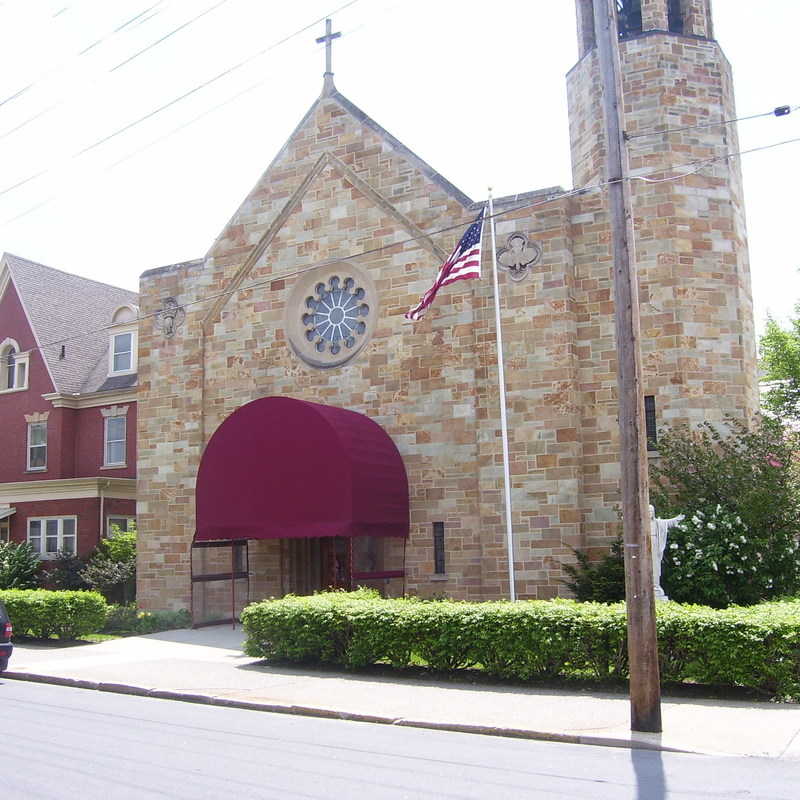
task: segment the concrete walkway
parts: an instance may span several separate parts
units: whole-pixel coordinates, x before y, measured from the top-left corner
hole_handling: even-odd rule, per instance
[[[663,734],[630,733],[629,728],[629,703],[626,695],[558,689],[476,685],[468,683],[369,676],[344,672],[270,666],[242,654],[242,629],[220,626],[196,630],[182,630],[69,647],[17,644],[7,671],[0,678],[62,683],[81,687],[280,712],[336,717],[393,724],[626,747],[639,747],[701,753],[762,756],[800,761],[800,705],[675,698],[663,698]]]

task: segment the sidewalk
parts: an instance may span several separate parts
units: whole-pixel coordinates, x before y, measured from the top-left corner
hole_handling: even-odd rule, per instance
[[[629,728],[629,703],[626,695],[553,689],[476,685],[465,683],[407,680],[351,674],[345,672],[269,666],[242,654],[243,631],[224,626],[196,630],[182,630],[63,648],[17,643],[8,670],[1,678],[63,683],[88,688],[282,712],[344,718],[392,724],[625,747],[639,747],[701,753],[762,756],[800,761],[800,706],[736,701],[663,698],[663,734],[630,733]]]

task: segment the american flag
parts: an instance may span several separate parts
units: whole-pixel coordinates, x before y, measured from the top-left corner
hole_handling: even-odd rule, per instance
[[[484,212],[483,208],[475,221],[471,224],[453,251],[440,268],[436,279],[432,286],[421,298],[418,304],[410,309],[405,315],[406,318],[415,321],[420,320],[434,300],[440,288],[459,280],[481,277],[481,242]]]

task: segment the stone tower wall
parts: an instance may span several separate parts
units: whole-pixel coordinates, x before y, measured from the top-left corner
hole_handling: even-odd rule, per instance
[[[639,273],[645,394],[656,394],[659,424],[696,424],[704,420],[719,421],[728,413],[747,418],[757,410],[756,355],[741,178],[738,159],[725,159],[739,148],[735,126],[727,125],[677,131],[672,129],[735,118],[730,67],[716,42],[705,37],[712,28],[708,3],[703,0],[683,0],[684,28],[690,35],[664,33],[667,0],[643,4],[643,33],[620,42],[623,82],[625,132],[631,136],[628,146],[636,237],[635,252]],[[588,49],[567,78],[575,187],[596,185],[604,180],[605,147],[596,52]],[[581,42],[592,38],[584,31],[578,35]],[[579,12],[585,13],[588,3],[580,1]]]

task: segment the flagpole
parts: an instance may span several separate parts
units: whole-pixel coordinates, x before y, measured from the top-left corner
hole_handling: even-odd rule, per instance
[[[497,265],[495,224],[493,212],[493,201],[490,187],[488,193],[488,202],[491,236],[494,296],[495,304],[498,374],[501,426],[501,433],[503,453],[504,487],[508,568],[510,601],[516,601],[511,495],[507,419],[506,410],[507,404],[506,395],[500,305],[499,287]]]

